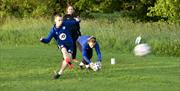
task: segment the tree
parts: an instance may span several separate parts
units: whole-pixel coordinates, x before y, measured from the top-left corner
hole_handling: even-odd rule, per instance
[[[149,7],[150,12],[146,15],[150,16],[159,16],[167,18],[172,21],[176,21],[180,22],[180,0],[157,0],[157,2],[156,2],[154,7]]]

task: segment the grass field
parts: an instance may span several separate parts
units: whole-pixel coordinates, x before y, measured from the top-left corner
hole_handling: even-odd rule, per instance
[[[56,47],[44,45],[38,46],[20,46],[16,47],[8,46],[1,46],[0,51],[0,91],[180,91],[180,57],[159,57],[151,55],[144,57],[136,57],[131,54],[122,54],[121,52],[113,51],[110,52],[102,50],[103,58],[103,63],[102,61],[103,66],[102,70],[98,72],[94,72],[89,70],[80,70],[78,67],[78,63],[74,63],[75,67],[73,70],[66,69],[65,73],[60,79],[56,80],[52,80],[52,72],[59,67],[59,60],[62,59],[61,55]],[[110,62],[110,58],[115,56],[116,60],[116,64],[111,66]],[[78,60],[82,57],[78,56]]]
[[[52,80],[52,75],[53,71],[59,68],[60,61],[62,58],[61,53],[57,49],[54,40],[48,45],[43,44],[38,41],[41,36],[46,36],[51,28],[53,23],[48,19],[44,18],[36,19],[31,18],[19,19],[12,18],[7,19],[4,23],[0,25],[0,91],[180,91],[180,30],[179,32],[180,26],[177,24],[169,24],[165,22],[135,22],[127,18],[122,17],[118,16],[106,15],[108,16],[100,16],[94,19],[88,19],[82,20],[81,25],[81,31],[83,35],[92,35],[96,36],[102,50],[103,66],[102,71],[94,72],[90,70],[81,70],[77,67],[79,63],[74,63],[75,67],[73,70],[67,69],[64,74],[60,79],[56,80]],[[148,43],[151,47],[151,54],[144,57],[136,57],[131,53],[135,45],[134,42],[135,38],[140,35],[142,36],[142,41]],[[116,58],[116,64],[111,66],[110,62],[110,58]],[[82,60],[79,53],[77,59]],[[96,56],[95,54],[93,59],[94,61]]]

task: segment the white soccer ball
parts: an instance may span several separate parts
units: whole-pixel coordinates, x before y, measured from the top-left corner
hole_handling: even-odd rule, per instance
[[[136,47],[134,48],[134,52],[135,56],[144,56],[150,53],[150,46],[147,44],[140,44],[136,45]]]
[[[93,71],[98,71],[99,69],[98,65],[94,64],[93,69]]]
[[[101,65],[100,64],[96,62],[96,64],[95,62],[91,68],[93,69],[93,71],[97,71],[101,69]]]
[[[99,71],[102,67],[102,66],[100,62],[96,62],[95,65]]]

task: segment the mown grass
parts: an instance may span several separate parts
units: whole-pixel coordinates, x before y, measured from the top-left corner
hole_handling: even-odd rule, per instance
[[[0,87],[1,91],[11,91],[9,90],[18,91],[62,91],[60,90],[67,91],[85,91],[83,90],[90,91],[125,91],[179,91],[180,89],[179,84],[180,86],[180,76],[179,67],[180,69],[179,57],[158,57],[151,55],[144,57],[136,57],[131,54],[122,54],[121,52],[113,51],[110,52],[106,51],[102,51],[103,57],[103,67],[101,71],[95,72],[87,70],[80,70],[78,67],[78,63],[74,63],[75,67],[73,70],[66,69],[65,73],[60,79],[56,80],[52,80],[52,72],[58,69],[59,65],[59,61],[63,58],[59,52],[55,47],[51,47],[43,45],[38,47],[30,46],[25,46],[13,47],[15,46],[4,47],[0,49]],[[115,56],[116,60],[116,64],[111,66],[110,62],[110,58]],[[81,58],[80,54],[78,54],[79,61]],[[97,58],[93,57],[93,61]]]
[[[79,63],[74,63],[75,67],[73,70],[66,69],[65,73],[60,79],[56,80],[52,80],[52,71],[59,69],[59,62],[62,58],[61,53],[57,49],[53,40],[50,45],[46,45],[39,42],[39,38],[42,36],[47,36],[48,33],[53,24],[50,19],[45,18],[35,19],[30,18],[28,19],[7,19],[0,27],[0,90],[3,91],[72,91],[180,91],[180,64],[179,60],[180,48],[180,36],[179,25],[174,25],[168,24],[164,22],[149,22],[145,23],[139,22],[135,22],[130,19],[125,18],[117,16],[113,17],[106,15],[102,17],[97,17],[93,19],[82,20],[81,25],[81,31],[83,35],[95,35],[100,43],[101,51],[102,49],[103,66],[102,70],[98,72],[94,72],[89,70],[81,70],[77,67]],[[150,45],[152,49],[152,53],[144,57],[135,57],[132,52],[134,46],[134,42],[135,38],[140,35],[141,35],[143,39],[142,42],[146,42]],[[111,66],[110,62],[110,58],[116,58],[116,64]],[[80,54],[78,54],[78,60],[82,60]],[[96,55],[94,55],[93,60],[96,60]]]

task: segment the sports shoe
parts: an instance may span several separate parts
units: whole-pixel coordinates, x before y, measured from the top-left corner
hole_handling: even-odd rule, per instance
[[[80,70],[81,69],[84,69],[83,66],[79,65]]]
[[[57,74],[59,73],[55,71],[53,77],[53,79],[57,79],[62,75],[59,74]]]
[[[79,65],[80,69],[85,69],[83,68],[84,64],[82,61]]]
[[[89,69],[91,67],[89,65],[85,65],[86,69]]]

